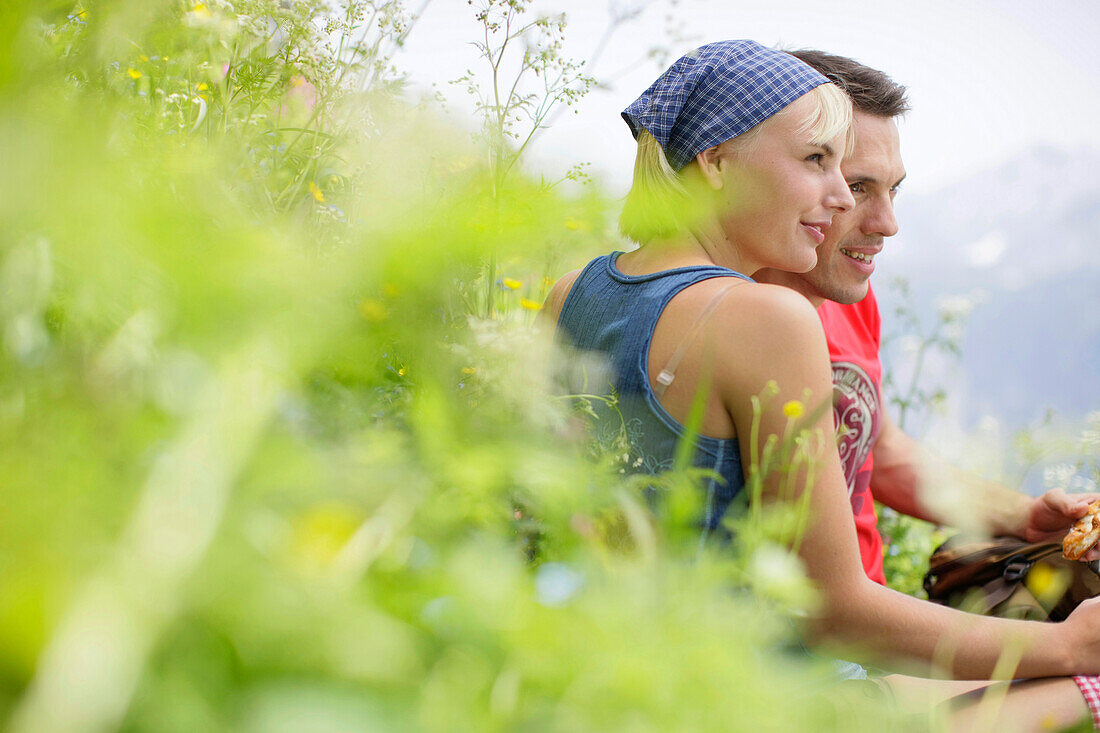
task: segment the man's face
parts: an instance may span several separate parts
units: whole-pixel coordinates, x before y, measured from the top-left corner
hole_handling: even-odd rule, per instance
[[[899,134],[894,120],[856,112],[854,118],[856,142],[852,155],[842,162],[841,170],[855,199],[855,205],[851,210],[835,215],[823,243],[817,247],[817,265],[809,272],[800,274],[784,273],[781,281],[805,294],[816,306],[826,299],[842,303],[858,303],[867,293],[869,279],[874,270],[874,257],[882,250],[884,237],[893,236],[898,230],[893,209],[893,199],[906,172],[901,158]]]

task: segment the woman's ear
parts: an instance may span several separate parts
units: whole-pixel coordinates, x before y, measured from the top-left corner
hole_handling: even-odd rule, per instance
[[[723,188],[724,182],[721,174],[724,161],[724,156],[719,146],[713,146],[697,154],[695,161],[702,177],[710,188],[717,191]]]

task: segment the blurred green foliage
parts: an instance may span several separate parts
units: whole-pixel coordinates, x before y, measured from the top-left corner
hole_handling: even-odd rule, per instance
[[[322,730],[849,729],[883,717],[872,705],[842,710],[828,697],[828,664],[786,652],[795,635],[778,606],[805,585],[787,553],[758,540],[765,554],[700,551],[682,529],[683,501],[673,519],[646,506],[615,469],[592,464],[562,401],[543,394],[547,348],[530,323],[560,265],[605,249],[609,205],[592,186],[570,197],[516,170],[503,182],[476,143],[403,101],[389,54],[413,23],[397,2],[352,2],[329,11],[321,2],[146,0],[52,3],[11,0],[0,9],[0,283],[0,454],[4,471],[0,543],[0,710],[10,730]]]
[[[610,246],[613,206],[593,184],[568,194],[522,167],[523,149],[556,104],[576,101],[592,84],[579,65],[560,56],[564,19],[530,17],[527,1],[473,4],[470,38],[484,38],[485,56],[520,53],[519,71],[551,78],[503,99],[463,76],[482,101],[479,133],[448,128],[430,110],[406,101],[392,56],[416,22],[395,0],[325,3],[302,0],[105,0],[74,3],[10,0],[0,5],[0,462],[0,715],[11,730],[299,731],[420,730],[849,730],[926,727],[928,721],[900,721],[871,701],[838,703],[829,662],[794,651],[796,618],[814,603],[798,562],[786,548],[806,515],[756,506],[736,520],[733,547],[701,547],[689,521],[699,506],[692,471],[670,472],[656,486],[664,501],[648,503],[614,451],[596,451],[575,423],[574,401],[546,395],[547,334],[531,326],[554,276]],[[784,464],[806,446],[794,432],[766,449],[762,461]]]

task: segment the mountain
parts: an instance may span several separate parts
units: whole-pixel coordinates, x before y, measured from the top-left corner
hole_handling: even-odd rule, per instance
[[[1069,419],[1100,409],[1100,177],[1100,151],[1034,147],[999,165],[986,169],[927,195],[899,195],[897,209],[901,232],[889,241],[877,261],[876,292],[883,307],[883,335],[901,336],[893,343],[905,345],[914,335],[903,332],[893,312],[902,300],[889,283],[900,275],[908,280],[923,323],[933,324],[938,306],[959,308],[973,303],[961,343],[961,360],[933,360],[930,380],[940,380],[958,399],[960,417],[968,426],[991,414],[1013,430],[1038,420],[1050,407]],[[903,375],[910,370],[905,349],[884,350],[888,366]]]

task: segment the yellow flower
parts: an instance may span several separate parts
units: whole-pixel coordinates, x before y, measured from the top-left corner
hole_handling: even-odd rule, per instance
[[[1068,571],[1042,563],[1036,563],[1028,572],[1025,583],[1028,590],[1043,604],[1049,604],[1060,598],[1067,588],[1070,581]]]
[[[87,11],[83,10],[82,10],[76,15],[82,20],[86,20],[88,16]]]
[[[592,228],[590,222],[583,220],[579,220],[571,217],[566,219],[565,224],[566,228],[572,231],[588,231]]]
[[[366,320],[370,322],[379,322],[385,320],[389,315],[388,310],[382,302],[374,299],[364,299],[358,302],[358,309],[361,316]]]
[[[143,54],[138,56],[138,60],[139,62],[144,63],[149,61],[149,57]]]
[[[521,307],[525,309],[533,311],[537,311],[541,309],[541,304],[536,301],[531,300],[526,298],[521,298],[520,303]]]
[[[522,281],[510,278],[504,277],[503,282],[504,286],[512,290],[518,290],[522,285]]]
[[[333,561],[361,524],[364,517],[357,508],[347,504],[335,502],[327,502],[310,508],[292,520],[291,551],[295,560],[307,567],[319,568]]]
[[[127,72],[130,77],[135,80],[139,79],[144,75],[139,71],[133,68],[129,68]]]
[[[317,201],[323,203],[325,202],[325,198],[320,188],[312,181],[310,181],[309,186],[309,191]]]
[[[197,3],[193,8],[191,12],[198,16],[207,17],[212,17],[212,14],[205,4],[201,3]]]
[[[475,367],[465,367],[461,369],[462,373],[466,375],[473,375],[477,371]]]
[[[208,84],[204,82],[200,82],[196,87],[198,91],[205,91],[209,88]]]
[[[406,375],[407,373],[407,368],[403,366],[397,370],[397,374],[402,377]]]
[[[797,400],[790,400],[783,405],[783,413],[786,417],[794,419],[801,417],[804,413],[804,407],[803,403]]]

